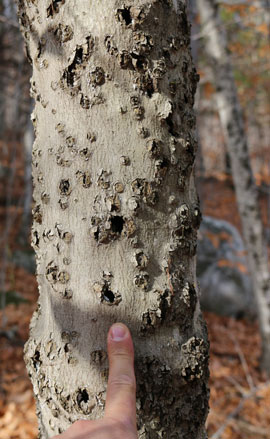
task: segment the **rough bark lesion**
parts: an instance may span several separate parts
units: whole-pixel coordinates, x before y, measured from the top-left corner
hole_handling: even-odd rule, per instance
[[[65,4],[65,0],[53,0],[47,9],[47,18],[52,18],[56,15],[54,14],[58,14],[60,10],[60,7]]]
[[[125,237],[129,238],[134,235],[136,228],[135,224],[132,218],[126,217],[121,216],[123,215],[106,214],[108,215],[93,216],[91,219],[91,227],[89,231],[90,237],[94,238],[97,244],[108,244],[113,241],[120,239],[121,237]]]
[[[155,330],[159,328],[166,318],[167,313],[170,309],[172,302],[172,295],[169,289],[165,289],[164,291],[160,290],[155,290],[154,293],[157,297],[157,301],[156,306],[152,307],[142,314],[142,321],[140,329],[141,334],[144,335],[150,334],[155,332]]]
[[[65,69],[60,81],[62,88],[66,90],[70,90],[71,95],[77,95],[81,89],[81,81],[82,71],[86,69],[89,63],[90,58],[94,50],[95,46],[94,36],[90,35],[85,38],[86,42],[80,45],[77,45],[71,62]],[[95,68],[98,70],[90,72],[90,79],[92,76],[92,82],[96,82],[96,84],[101,85],[105,82],[104,70],[101,68]]]
[[[159,361],[158,359],[149,357],[141,358],[137,358],[136,363],[136,367],[139,372],[138,387],[138,398],[140,402],[138,406],[139,437],[147,437],[151,438],[168,437],[171,439],[198,437],[202,439],[206,437],[200,427],[202,420],[205,422],[208,404],[208,391],[201,381],[206,380],[208,376],[208,347],[203,340],[192,338],[184,345],[184,356],[178,370],[171,370],[169,366]],[[174,390],[177,388],[177,398]]]
[[[61,50],[62,45],[73,39],[74,35],[74,34],[73,30],[71,26],[66,24],[58,23],[58,24],[49,26],[48,29],[49,34],[52,35],[54,41],[59,47]]]
[[[111,286],[111,282],[113,277],[113,275],[111,272],[107,273],[103,272],[103,278],[99,281],[94,283],[93,287],[94,293],[98,294],[100,302],[109,305],[115,305],[117,306],[122,301],[122,297],[120,293],[117,291],[113,291]]]

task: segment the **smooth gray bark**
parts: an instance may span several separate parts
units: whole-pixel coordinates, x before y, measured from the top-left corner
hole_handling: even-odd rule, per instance
[[[33,62],[32,93],[37,103],[32,116],[36,137],[33,152],[34,200],[32,239],[37,258],[37,273],[40,295],[38,308],[32,320],[30,338],[26,346],[26,364],[32,380],[37,401],[40,435],[44,439],[64,430],[77,419],[91,419],[103,415],[108,367],[106,356],[106,332],[114,321],[124,321],[131,329],[135,341],[137,381],[137,403],[139,438],[171,438],[202,439],[206,437],[204,425],[208,409],[208,344],[206,330],[200,314],[195,274],[196,232],[200,222],[200,212],[194,184],[193,170],[196,147],[193,103],[198,77],[191,61],[188,26],[184,2],[166,0],[136,1],[136,5],[110,0],[94,2],[18,0],[19,14],[29,56]]]
[[[263,233],[263,228],[258,201],[256,185],[253,176],[248,149],[248,144],[245,132],[242,112],[238,100],[237,92],[233,75],[233,70],[227,48],[226,35],[221,23],[218,6],[214,0],[197,0],[198,8],[200,15],[203,34],[206,38],[206,50],[211,62],[215,79],[217,104],[221,122],[226,140],[230,159],[238,206],[242,222],[244,238],[248,254],[248,260],[250,272],[252,278],[254,292],[257,303],[258,312],[262,342],[262,350],[261,367],[270,374],[270,282],[269,267],[267,257],[267,249],[264,242]]]

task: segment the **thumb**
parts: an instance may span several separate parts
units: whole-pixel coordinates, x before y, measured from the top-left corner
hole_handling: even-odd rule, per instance
[[[105,418],[112,418],[130,427],[136,431],[136,384],[134,370],[134,350],[131,335],[127,327],[124,324],[118,323],[112,326],[109,331],[107,341],[108,346],[109,368],[109,374],[107,392],[105,414]]]

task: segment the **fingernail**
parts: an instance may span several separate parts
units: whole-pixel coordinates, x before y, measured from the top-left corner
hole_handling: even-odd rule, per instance
[[[127,333],[127,330],[125,326],[117,324],[116,324],[112,326],[111,331],[111,336],[112,340],[116,341],[120,341],[124,339]]]

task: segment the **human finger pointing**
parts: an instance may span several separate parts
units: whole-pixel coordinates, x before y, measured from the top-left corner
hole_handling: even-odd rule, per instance
[[[109,375],[107,391],[105,414],[105,418],[110,418],[119,421],[128,427],[130,426],[136,433],[136,384],[134,370],[134,352],[132,339],[128,329],[124,324],[117,323],[112,326],[109,331],[107,341],[108,347],[109,367]]]

